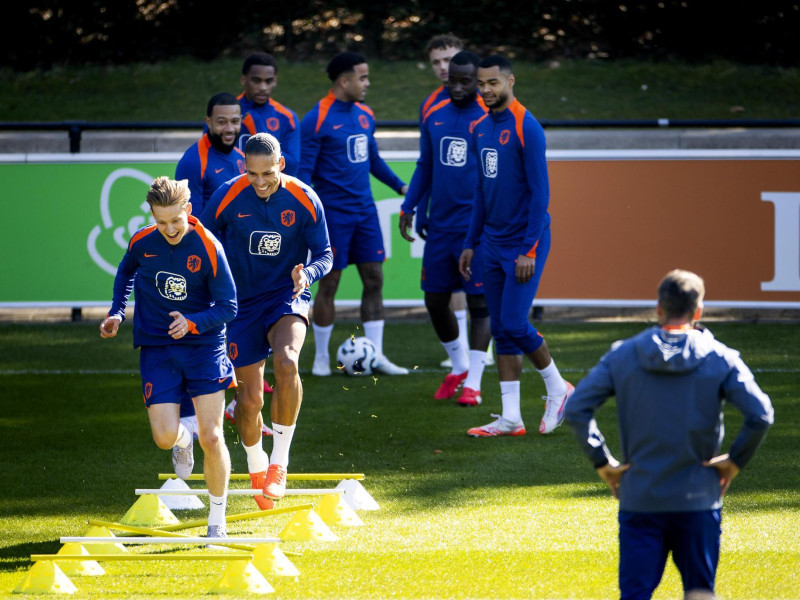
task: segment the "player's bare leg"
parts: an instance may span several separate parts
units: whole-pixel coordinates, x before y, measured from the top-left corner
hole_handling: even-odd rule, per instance
[[[237,394],[237,403],[235,409],[235,419],[240,438],[247,454],[248,470],[251,480],[251,488],[263,490],[269,459],[261,444],[261,434],[263,422],[261,411],[263,407],[263,378],[264,360],[257,363],[236,368],[236,375],[238,383]],[[274,508],[273,500],[261,496],[254,496],[254,500],[262,510]]]
[[[224,389],[212,394],[198,396],[193,399],[197,415],[198,429],[198,439],[204,453],[204,475],[210,493],[216,496],[221,496],[226,493],[230,472],[230,456],[224,440],[223,427],[223,410],[225,398]]]
[[[331,374],[329,350],[329,344],[335,317],[335,306],[334,301],[341,277],[341,270],[333,270],[318,281],[318,287],[313,306],[313,327],[315,342],[315,357],[312,374],[318,376],[327,376]]]
[[[177,476],[182,479],[187,479],[192,472],[194,463],[193,450],[193,434],[180,419],[180,405],[172,403],[164,403],[160,404],[152,404],[148,409],[148,415],[154,440],[157,446],[162,449],[173,449],[172,460],[174,469]]]
[[[272,326],[268,334],[270,345],[273,349],[273,361],[276,383],[271,404],[271,411],[273,434],[273,448],[263,494],[273,499],[281,499],[285,494],[286,476],[289,460],[289,452],[302,399],[303,392],[298,367],[299,355],[305,339],[307,325],[298,315],[284,315]]]

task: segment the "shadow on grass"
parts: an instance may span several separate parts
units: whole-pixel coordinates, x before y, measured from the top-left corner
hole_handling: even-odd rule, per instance
[[[29,542],[16,544],[2,548],[0,548],[0,572],[13,572],[31,566],[30,557],[33,554],[53,554],[58,552],[61,547],[61,543],[57,540],[42,542]]]

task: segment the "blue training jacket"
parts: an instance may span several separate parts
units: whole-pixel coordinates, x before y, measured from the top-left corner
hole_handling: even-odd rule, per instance
[[[715,469],[703,466],[702,462],[720,454],[724,434],[723,407],[727,400],[744,415],[744,422],[729,450],[730,459],[741,468],[751,459],[773,421],[773,410],[769,397],[761,391],[738,352],[717,341],[709,330],[671,332],[656,326],[614,346],[579,384],[566,406],[565,417],[583,450],[596,467],[604,465],[611,455],[594,417],[595,410],[611,396],[616,396],[622,463],[630,463],[630,467],[622,476],[619,489],[620,510],[636,512],[676,512],[709,510],[721,507],[719,475]]]
[[[126,306],[132,289],[136,300],[133,335],[134,347],[146,345],[199,344],[224,345],[226,324],[234,318],[237,312],[236,290],[226,257],[218,240],[194,217],[190,216],[189,221],[191,228],[177,245],[171,245],[158,230],[156,225],[149,225],[137,231],[131,239],[115,276],[113,300],[108,316],[121,316],[124,320]],[[189,334],[177,341],[168,335],[169,328],[174,319],[168,314],[173,311],[181,312],[189,324]]]
[[[243,152],[246,141],[253,135],[257,133],[268,133],[274,136],[279,142],[281,146],[281,152],[285,159],[285,167],[283,172],[288,175],[294,176],[298,173],[301,152],[300,147],[301,140],[298,117],[292,110],[271,98],[268,102],[262,105],[258,105],[246,98],[242,92],[238,97],[242,112],[242,127],[237,142],[239,149]]]
[[[222,184],[234,177],[244,173],[244,154],[235,147],[227,154],[220,151],[213,147],[206,133],[197,142],[187,149],[177,164],[175,180],[188,180],[193,214],[200,215],[211,196]]]
[[[380,157],[375,139],[375,120],[371,108],[359,102],[344,102],[336,99],[332,91],[301,119],[302,151],[301,165],[297,177],[302,181],[313,184],[315,190],[324,203],[325,208],[348,213],[359,213],[374,203],[370,185],[370,174],[399,194],[404,184]]]
[[[474,248],[481,239],[490,244],[507,247],[519,245],[519,253],[535,258],[537,245],[542,233],[550,223],[550,216],[547,211],[549,200],[549,183],[545,153],[546,147],[543,129],[530,112],[515,98],[507,108],[499,113],[490,112],[476,123],[473,131],[472,150],[478,157],[480,168],[472,220],[464,248]]]

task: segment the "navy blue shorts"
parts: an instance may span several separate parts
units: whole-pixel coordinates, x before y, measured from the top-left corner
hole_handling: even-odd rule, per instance
[[[239,303],[237,316],[228,325],[227,333],[228,345],[228,354],[235,367],[243,367],[265,360],[272,352],[268,339],[268,331],[284,315],[297,315],[308,325],[308,317],[311,294],[309,290],[305,290],[297,299],[292,299],[292,288],[287,289],[267,299],[259,298]]]
[[[421,275],[421,289],[426,292],[435,293],[444,293],[462,290],[471,295],[483,294],[482,263],[482,253],[480,245],[476,248],[471,265],[472,275],[469,281],[465,281],[458,270],[458,264],[463,248],[466,233],[434,230],[429,229],[424,248]]]
[[[178,344],[159,346],[142,346],[140,352],[140,369],[144,402],[146,407],[156,404],[169,403],[180,404],[183,397],[187,394],[192,398],[202,395],[210,394],[236,386],[233,365],[226,355],[224,342],[218,346],[202,345]]]
[[[528,320],[528,315],[537,291],[550,249],[550,230],[548,226],[542,233],[537,246],[534,274],[525,284],[517,282],[515,271],[517,258],[523,249],[516,246],[499,246],[483,243],[483,256],[482,261],[484,293],[490,314],[491,331],[495,341],[496,353],[506,355],[530,354],[539,348],[543,342],[543,338]]]
[[[672,559],[681,575],[684,591],[697,589],[714,590],[715,577],[719,559],[721,526],[721,509],[704,511],[661,513],[640,513],[625,511],[619,511],[619,537],[620,547],[619,582],[622,600],[649,599],[661,580],[668,555],[672,551]]]
[[[333,256],[333,270],[342,270],[350,264],[359,264],[369,262],[385,262],[385,254],[383,240],[377,210],[374,204],[362,213],[347,213],[325,207],[325,214]]]

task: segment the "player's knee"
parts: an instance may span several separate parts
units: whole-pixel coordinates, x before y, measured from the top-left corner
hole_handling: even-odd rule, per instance
[[[450,310],[449,306],[450,294],[434,293],[426,292],[424,296],[425,305],[427,310],[431,316],[445,314]]]
[[[161,429],[152,431],[153,439],[158,448],[165,450],[171,449],[175,444],[178,434],[177,429]]]
[[[218,449],[219,445],[224,443],[221,427],[215,426],[210,427],[200,428],[198,435],[198,440],[205,453]]]
[[[288,352],[287,353],[273,357],[273,371],[277,382],[286,381],[290,381],[294,379],[298,376],[298,365],[296,353]]]
[[[485,319],[489,318],[489,311],[483,296],[475,296],[469,295],[467,301],[467,303],[470,316],[473,320],[478,319]]]
[[[250,415],[261,411],[264,403],[263,396],[263,383],[260,382],[256,385],[249,382],[240,382],[239,390],[237,392],[237,410],[241,410],[246,415]]]

